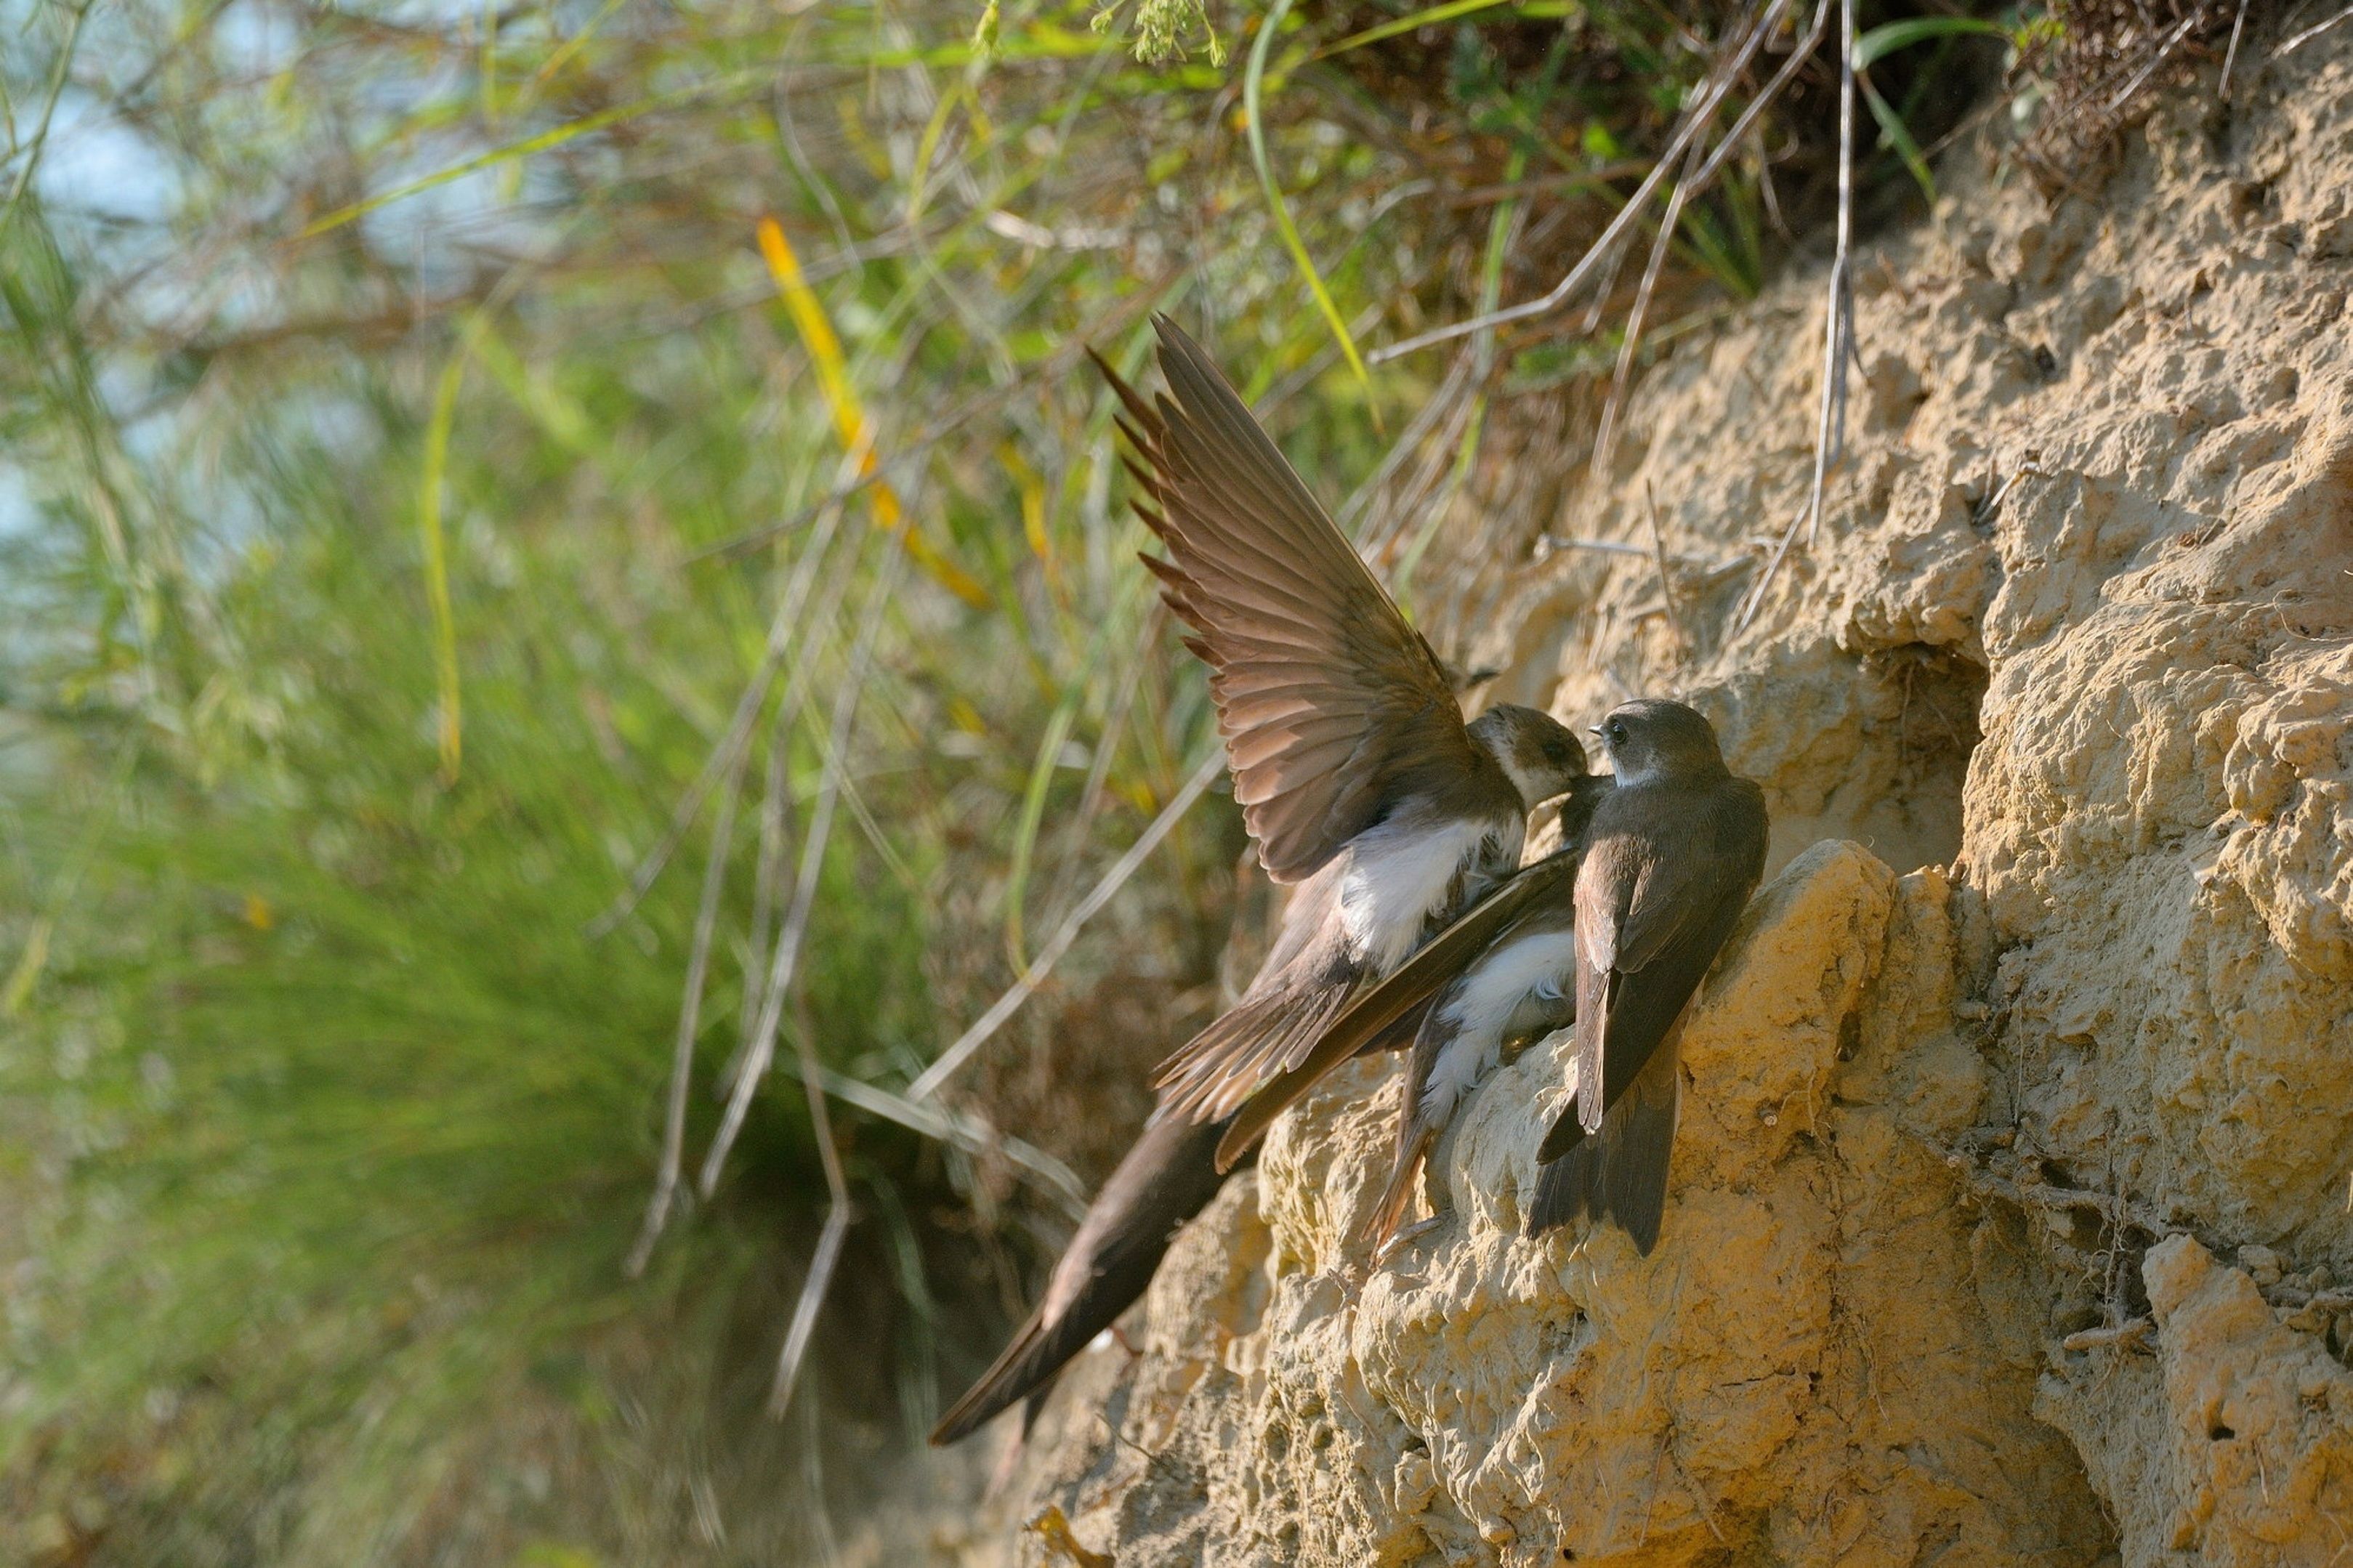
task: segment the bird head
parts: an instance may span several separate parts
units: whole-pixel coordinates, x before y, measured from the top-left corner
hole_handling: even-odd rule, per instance
[[[1705,778],[1726,772],[1716,736],[1706,718],[1682,703],[1658,699],[1640,699],[1613,709],[1592,731],[1600,740],[1620,784],[1641,783],[1661,777]]]
[[[1544,712],[1523,706],[1501,703],[1483,713],[1468,726],[1471,739],[1496,760],[1517,790],[1526,808],[1532,810],[1539,804],[1565,792],[1588,771],[1587,752],[1571,731]]]

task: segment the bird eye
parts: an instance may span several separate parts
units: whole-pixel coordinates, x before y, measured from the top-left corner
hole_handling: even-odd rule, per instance
[[[1608,740],[1614,745],[1622,744],[1626,738],[1626,730],[1623,722],[1613,719],[1608,723],[1606,731]]]

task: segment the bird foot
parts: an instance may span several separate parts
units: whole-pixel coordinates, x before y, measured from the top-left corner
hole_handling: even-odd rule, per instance
[[[1385,1263],[1398,1251],[1439,1227],[1445,1217],[1441,1215],[1434,1215],[1399,1228],[1382,1243],[1375,1254],[1375,1264]]]

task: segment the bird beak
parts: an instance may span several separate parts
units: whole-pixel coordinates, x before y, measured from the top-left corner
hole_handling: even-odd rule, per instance
[[[1598,738],[1601,738],[1603,733],[1601,726],[1598,725],[1588,726],[1588,732]]]

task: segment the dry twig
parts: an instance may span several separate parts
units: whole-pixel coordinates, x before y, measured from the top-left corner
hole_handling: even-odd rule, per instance
[[[1807,503],[1780,536],[1767,564],[1736,616],[1733,636],[1745,631],[1757,612],[1800,527],[1807,528],[1810,548],[1814,539],[1828,476],[1841,452],[1844,432],[1848,360],[1852,347],[1851,263],[1856,37],[1854,0],[1841,0],[1840,140],[1837,238],[1827,298],[1821,395],[1818,418],[1813,472]]]
[[[726,1155],[740,1132],[752,1097],[769,1063],[812,910],[834,812],[842,786],[842,762],[879,632],[887,617],[882,612],[910,555],[903,545],[892,549],[884,568],[864,604],[858,639],[836,695],[818,796],[804,837],[794,900],[773,952],[757,1028],[698,1179],[705,1198],[714,1192]]]
[[[2154,1328],[2151,1319],[2137,1318],[2122,1324],[2083,1330],[2067,1335],[2062,1342],[2062,1349],[2070,1352],[2082,1352],[2099,1348],[2142,1349]]]
[[[1566,304],[1614,249],[1714,115],[1720,103],[1783,16],[1788,0],[1770,0],[1725,66],[1685,112],[1676,131],[1634,194],[1570,271],[1542,298],[1475,316],[1377,350],[1367,356],[1370,363],[1381,363],[1430,346],[1509,323],[1547,314]],[[1711,172],[1721,158],[1711,158],[1702,172]]]
[[[1089,920],[1103,907],[1220,773],[1226,764],[1222,750],[1212,751],[1149,826],[1068,916],[1013,984],[910,1086],[906,1098],[918,1102],[927,1099],[988,1040],[1045,979]]]

